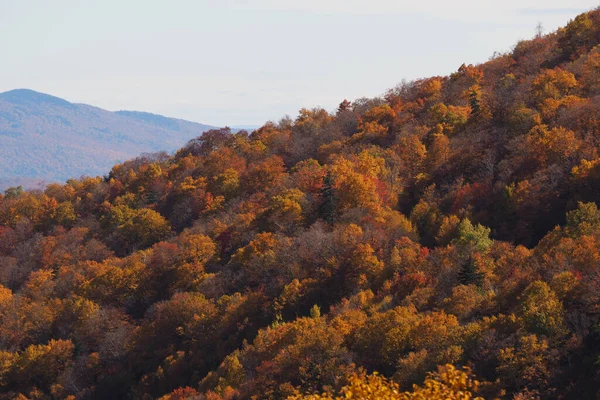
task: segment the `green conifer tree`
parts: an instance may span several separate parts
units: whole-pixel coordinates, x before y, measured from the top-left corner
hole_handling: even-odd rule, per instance
[[[335,202],[333,184],[333,180],[329,172],[325,177],[323,181],[323,187],[321,190],[321,197],[322,201],[318,209],[318,213],[321,218],[330,224],[334,224]]]

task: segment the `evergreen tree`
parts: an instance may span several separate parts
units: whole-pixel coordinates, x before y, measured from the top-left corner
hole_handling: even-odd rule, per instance
[[[145,203],[149,205],[157,203],[159,199],[159,195],[156,191],[152,190],[150,190],[146,192],[144,196]]]
[[[470,256],[466,263],[463,264],[459,272],[458,277],[458,282],[463,285],[472,285],[480,286],[483,282],[483,274],[479,270],[475,263]]]
[[[334,224],[335,203],[333,184],[333,180],[330,173],[327,173],[323,181],[323,187],[321,190],[321,197],[322,201],[318,209],[318,213],[320,218],[331,224]]]
[[[472,114],[473,116],[477,116],[480,115],[481,111],[481,92],[478,86],[474,86],[470,89],[469,94],[469,104],[471,108]]]

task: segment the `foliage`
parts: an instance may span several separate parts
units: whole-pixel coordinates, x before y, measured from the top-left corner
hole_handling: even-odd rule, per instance
[[[349,384],[341,389],[340,393],[336,395],[329,393],[325,393],[321,395],[293,396],[288,399],[308,400],[329,399],[346,399],[350,398],[363,399],[390,399],[407,400],[414,399],[475,400],[479,400],[483,398],[474,396],[472,392],[477,390],[479,382],[473,379],[468,369],[460,370],[449,364],[438,368],[437,372],[429,374],[422,387],[414,385],[412,392],[401,392],[397,384],[377,374],[367,376],[353,375],[348,378]]]
[[[382,98],[343,101],[334,114],[320,108],[300,110],[298,117],[269,123],[252,133],[211,130],[172,155],[148,155],[116,165],[106,177],[73,179],[35,192],[11,188],[0,196],[0,398],[152,398],[175,399],[386,398],[595,398],[599,396],[600,234],[600,174],[598,54],[600,10],[583,15],[558,32],[519,43],[513,51],[476,66],[462,65],[455,74],[398,85]]]

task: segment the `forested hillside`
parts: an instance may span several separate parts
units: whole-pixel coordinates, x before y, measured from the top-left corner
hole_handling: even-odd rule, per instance
[[[303,108],[297,117],[267,124],[253,133],[212,130],[190,142],[173,156],[146,156],[117,165],[103,177],[73,180],[28,193],[12,187],[0,199],[0,397],[8,399],[148,399],[417,398],[593,399],[600,395],[600,194],[600,10],[581,15],[559,31],[527,41],[481,65],[464,65],[450,76],[425,79],[394,87],[382,98],[343,101],[335,112]]]

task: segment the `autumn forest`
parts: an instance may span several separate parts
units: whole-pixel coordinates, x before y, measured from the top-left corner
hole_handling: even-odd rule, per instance
[[[463,65],[452,75],[399,84],[381,97],[340,102],[338,110],[302,109],[294,119],[287,117],[251,132],[212,129],[174,153],[148,154],[115,166],[102,177],[74,179],[33,192],[11,187],[0,198],[0,399],[326,399],[343,398],[374,399],[593,399],[600,395],[600,168],[600,10],[579,15],[563,29],[525,41],[479,65]]]

